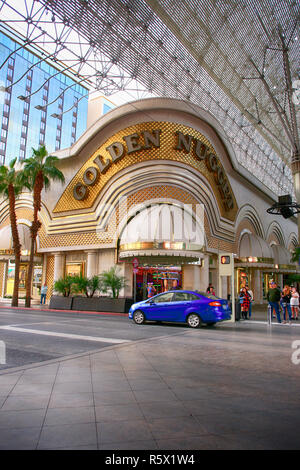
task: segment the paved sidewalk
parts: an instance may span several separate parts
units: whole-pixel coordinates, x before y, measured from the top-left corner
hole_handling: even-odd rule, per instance
[[[99,352],[71,357],[12,371],[4,370],[0,375],[0,449],[135,449],[144,450],[167,449],[299,449],[300,403],[300,366],[292,363],[292,341],[300,339],[299,329],[292,326],[268,327],[241,322],[237,324],[192,330],[182,329],[175,335],[106,348]]]

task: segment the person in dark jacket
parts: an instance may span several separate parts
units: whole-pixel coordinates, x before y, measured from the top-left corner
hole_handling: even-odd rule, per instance
[[[272,310],[271,310],[272,312],[274,308],[277,318],[277,322],[281,324],[281,320],[279,302],[281,298],[281,293],[277,286],[276,282],[272,282],[271,287],[268,292],[267,295],[267,299]]]

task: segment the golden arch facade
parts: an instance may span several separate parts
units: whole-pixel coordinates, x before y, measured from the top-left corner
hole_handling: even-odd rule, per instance
[[[195,112],[185,109],[184,104],[175,100],[156,100],[139,102],[145,113],[137,106],[135,111],[126,106],[113,111],[102,118],[83,135],[73,147],[57,154],[60,159],[60,167],[66,174],[67,183],[64,187],[53,185],[51,191],[43,196],[43,209],[40,216],[42,222],[37,249],[38,254],[42,259],[42,281],[46,280],[49,286],[48,299],[51,294],[54,281],[65,274],[81,272],[87,275],[97,274],[117,263],[129,280],[128,287],[123,295],[132,296],[132,267],[131,258],[124,259],[120,255],[119,233],[121,225],[129,221],[128,214],[144,204],[188,205],[195,214],[197,205],[203,205],[203,222],[205,241],[203,248],[195,253],[191,263],[183,249],[176,251],[176,264],[182,268],[182,287],[205,289],[210,281],[217,287],[218,282],[217,259],[218,251],[233,253],[238,257],[239,244],[238,240],[243,230],[247,230],[267,239],[269,225],[273,222],[265,212],[267,205],[263,189],[249,176],[248,180],[239,172],[238,159],[230,150],[230,143],[224,142],[217,131],[217,124],[209,121],[207,113]],[[156,265],[161,259],[164,266],[171,265],[175,258],[175,252],[165,247],[154,257]],[[284,240],[290,240],[296,228],[295,221],[290,221],[281,227]],[[3,258],[0,262],[0,278],[2,274],[2,296],[5,292],[5,272],[7,260]],[[151,263],[151,253],[146,251],[140,259]],[[0,219],[0,229],[8,223],[7,214]],[[30,221],[30,209],[26,207],[27,217]],[[247,208],[250,199],[254,209]],[[5,212],[4,200],[0,214]]]

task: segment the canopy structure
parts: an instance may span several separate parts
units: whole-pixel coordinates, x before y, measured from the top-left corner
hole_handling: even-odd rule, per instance
[[[99,90],[109,95],[121,90],[137,89],[146,96],[164,96],[186,100],[192,108],[197,105],[210,112],[222,126],[224,136],[231,144],[239,162],[251,175],[273,191],[275,195],[293,193],[292,165],[299,160],[299,49],[299,2],[292,0],[264,0],[260,2],[252,0],[131,0],[0,0],[1,24],[19,29],[24,37],[25,45],[43,49],[48,60],[53,60],[62,69],[69,68],[91,90]]]
[[[27,225],[20,223],[18,223],[18,230],[21,247],[22,251],[29,252],[31,246],[30,229]],[[13,249],[13,243],[11,231],[11,226],[9,225],[0,230],[1,247],[3,251],[4,250],[12,251]]]

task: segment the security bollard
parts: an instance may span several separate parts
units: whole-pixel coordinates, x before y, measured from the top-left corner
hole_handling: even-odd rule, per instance
[[[270,327],[272,324],[272,309],[271,305],[268,305],[267,316],[267,322]]]

